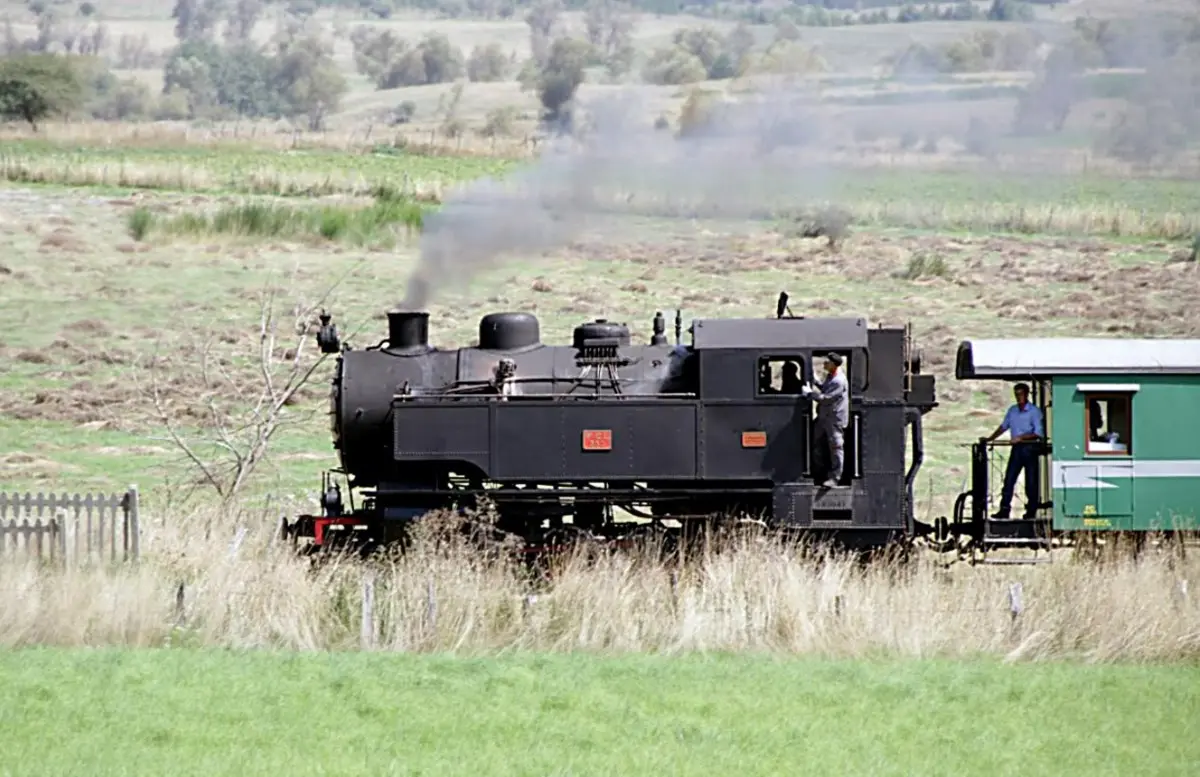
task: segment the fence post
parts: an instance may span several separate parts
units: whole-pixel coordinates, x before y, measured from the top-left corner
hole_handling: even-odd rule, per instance
[[[360,642],[362,650],[371,650],[375,644],[374,609],[374,578],[372,572],[365,572],[362,581],[362,596],[360,634]]]
[[[131,484],[127,492],[126,515],[126,549],[132,559],[137,560],[140,556],[140,533],[139,510],[139,499],[138,488],[136,484]]]
[[[1022,584],[1018,582],[1010,584],[1009,591],[1009,606],[1011,618],[1010,631],[1011,636],[1015,639],[1019,632],[1019,617],[1023,612],[1023,597]]]
[[[229,549],[229,559],[231,560],[235,559],[245,538],[247,531],[244,526],[240,526],[231,542]]]
[[[70,561],[68,557],[68,540],[67,536],[69,524],[69,520],[66,511],[59,507],[56,509],[57,514],[54,520],[57,530],[59,564],[64,570],[70,566]]]
[[[432,578],[427,579],[427,618],[431,637],[436,637],[437,625],[437,605]]]
[[[183,627],[185,620],[185,582],[181,580],[177,585],[175,601],[176,617],[176,626]]]

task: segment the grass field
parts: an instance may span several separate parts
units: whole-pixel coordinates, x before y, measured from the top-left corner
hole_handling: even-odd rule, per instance
[[[1055,775],[1184,777],[1200,769],[1200,743],[1192,736],[1200,711],[1200,669],[1147,666],[1104,668],[1064,665],[1006,666],[992,662],[841,662],[732,657],[594,659],[522,655],[474,660],[389,656],[146,650],[141,652],[32,650],[0,654],[0,708],[8,711],[0,768],[5,777],[126,774],[221,775],[618,775],[785,774],[800,770],[832,775]]]

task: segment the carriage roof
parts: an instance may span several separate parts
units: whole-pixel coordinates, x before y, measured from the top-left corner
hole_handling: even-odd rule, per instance
[[[1200,339],[1061,338],[1042,338],[1038,339],[984,339],[963,341],[958,347],[955,374],[958,379],[1011,379],[1081,374],[1200,374]]]

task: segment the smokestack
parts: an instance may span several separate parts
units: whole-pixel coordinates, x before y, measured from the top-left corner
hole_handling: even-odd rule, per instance
[[[429,313],[393,310],[388,312],[388,350],[428,350],[428,333]]]

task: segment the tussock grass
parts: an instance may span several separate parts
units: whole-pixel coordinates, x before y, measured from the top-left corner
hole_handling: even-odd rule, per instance
[[[946,277],[951,273],[944,257],[938,254],[922,252],[913,255],[904,269],[896,272],[894,276],[900,279],[909,280],[914,280],[931,277]]]
[[[570,559],[546,583],[534,584],[515,563],[481,557],[432,523],[407,555],[369,564],[341,559],[313,568],[273,538],[274,519],[241,517],[248,531],[241,545],[231,544],[236,521],[208,511],[146,520],[142,562],[131,568],[60,568],[8,560],[0,568],[0,644],[9,647],[36,645],[178,645],[331,650],[362,648],[361,609],[364,576],[374,576],[374,636],[366,647],[380,650],[477,654],[505,650],[639,652],[745,651],[842,657],[894,656],[931,657],[1001,656],[1014,660],[1193,661],[1200,657],[1200,602],[1185,591],[1200,589],[1200,566],[1194,558],[1178,560],[1165,553],[1097,565],[1067,560],[1036,568],[957,567],[947,571],[921,561],[903,569],[889,564],[865,568],[846,560],[806,556],[754,534],[699,551],[675,572],[650,553]],[[1014,624],[1008,604],[1009,585],[1022,582],[1024,611]],[[183,609],[176,609],[179,586],[183,585]]]
[[[128,232],[135,240],[144,240],[152,234],[194,237],[220,235],[239,237],[278,238],[320,237],[326,240],[351,242],[357,245],[391,243],[401,227],[408,234],[421,229],[423,211],[419,204],[391,194],[366,207],[335,206],[305,207],[274,203],[246,203],[225,205],[209,213],[184,212],[171,216],[162,216],[144,207],[133,209],[128,218]]]

